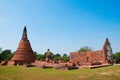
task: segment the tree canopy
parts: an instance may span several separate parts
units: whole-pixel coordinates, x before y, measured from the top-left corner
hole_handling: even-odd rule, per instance
[[[69,61],[69,56],[66,54],[60,55],[62,54],[57,53],[57,54],[52,53],[53,59],[56,60],[63,60],[65,62]],[[36,52],[35,51],[36,56],[36,60],[44,60],[46,56],[46,52],[45,54],[39,54]]]
[[[83,47],[81,47],[78,51],[78,52],[82,52],[93,51],[91,47],[85,46]]]
[[[1,47],[0,50],[0,61],[5,60],[10,60],[12,58],[13,54],[11,50],[9,49],[3,50],[3,52]],[[51,54],[54,60],[63,60],[65,62],[69,61],[69,56],[66,54],[62,54],[64,55],[58,54],[60,53],[55,54],[51,52],[50,54]],[[46,56],[46,52],[43,54],[39,54],[36,52],[33,53],[36,55],[36,60],[45,60]]]
[[[69,60],[69,56],[67,54],[63,54],[62,59],[64,62],[70,61]]]
[[[54,59],[60,60],[61,59],[61,55],[57,53],[58,54],[54,54],[53,56],[53,60]]]
[[[114,59],[118,62],[120,61],[120,52],[115,52],[117,53],[113,54]]]
[[[37,60],[40,60],[45,59],[45,55],[43,54],[38,54],[36,57]]]
[[[6,50],[1,51],[0,56],[0,60],[10,60],[11,59],[13,55],[11,51],[11,50],[8,49]]]

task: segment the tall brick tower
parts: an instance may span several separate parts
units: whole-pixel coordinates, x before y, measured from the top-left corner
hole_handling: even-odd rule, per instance
[[[113,54],[111,46],[108,38],[107,37],[103,46],[103,51],[105,55],[107,61],[111,64],[113,64]]]
[[[28,64],[32,64],[30,63],[35,62],[35,54],[34,54],[29,41],[27,35],[27,30],[25,25],[23,32],[22,37],[19,44],[17,49],[15,53],[14,54],[14,55],[11,60],[12,61],[14,65],[19,65]]]

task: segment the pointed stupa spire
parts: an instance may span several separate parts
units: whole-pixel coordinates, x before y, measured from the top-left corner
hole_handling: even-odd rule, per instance
[[[22,39],[28,39],[27,36],[27,29],[25,25],[22,36]]]

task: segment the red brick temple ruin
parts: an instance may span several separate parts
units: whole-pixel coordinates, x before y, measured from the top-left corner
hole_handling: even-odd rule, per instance
[[[102,49],[100,50],[95,51],[81,52],[70,52],[69,59],[69,61],[68,62],[64,62],[60,60],[57,60],[53,59],[53,56],[49,49],[48,50],[45,54],[45,58],[39,61],[37,60],[35,60],[35,55],[32,49],[29,41],[27,35],[27,30],[25,25],[23,32],[22,37],[19,44],[17,49],[14,54],[11,60],[9,61],[3,61],[3,65],[5,62],[5,64],[12,65],[23,65],[27,66],[27,67],[32,65],[37,67],[46,68],[51,68],[67,70],[73,69],[84,68],[92,68],[111,65],[113,64],[113,54],[111,46],[109,41],[107,37],[106,39]]]
[[[96,65],[111,64],[113,64],[113,56],[112,49],[110,45],[110,43],[107,37],[104,44],[104,45],[102,49],[102,50],[87,52],[72,52],[71,51],[69,60],[72,64],[73,63],[79,66],[86,65],[87,66],[92,65],[90,66]]]
[[[8,61],[8,65],[18,65],[31,64],[33,62],[35,62],[35,54],[34,54],[29,41],[27,35],[27,30],[25,25],[23,32],[22,37],[19,44],[17,49],[14,54],[14,55],[11,60],[12,61]]]

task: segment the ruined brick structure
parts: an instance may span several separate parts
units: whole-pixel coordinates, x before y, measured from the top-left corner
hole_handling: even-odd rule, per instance
[[[51,50],[49,48],[47,52],[45,52],[45,56],[46,56],[45,60],[48,62],[53,60],[53,53],[49,51]]]
[[[96,65],[109,64],[113,64],[113,56],[112,49],[109,42],[108,38],[106,38],[104,45],[102,50],[87,52],[71,52],[70,55],[69,61],[72,63],[79,65]]]
[[[29,41],[27,35],[27,30],[25,25],[23,32],[23,34],[17,49],[15,53],[14,54],[14,55],[11,60],[11,61],[8,62],[9,65],[17,65],[30,64],[33,62],[35,62],[35,54],[34,54]]]

